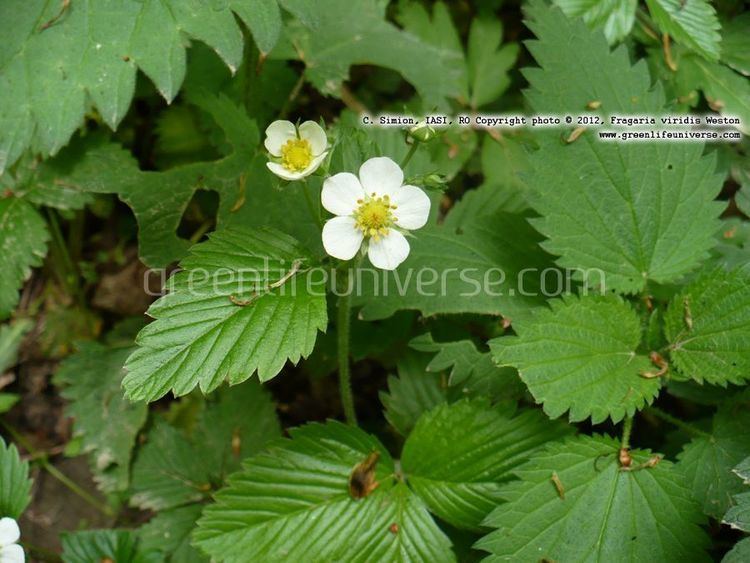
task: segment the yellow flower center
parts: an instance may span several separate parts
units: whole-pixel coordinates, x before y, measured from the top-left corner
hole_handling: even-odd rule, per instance
[[[393,214],[393,210],[397,209],[397,205],[392,205],[388,195],[377,197],[374,192],[373,194],[357,201],[359,205],[354,214],[355,223],[357,228],[366,236],[372,237],[377,241],[380,237],[388,234],[388,229],[394,224],[395,220]]]
[[[293,172],[300,172],[304,170],[309,166],[313,159],[311,146],[308,140],[304,139],[291,139],[284,144],[281,149],[282,166],[286,169]]]

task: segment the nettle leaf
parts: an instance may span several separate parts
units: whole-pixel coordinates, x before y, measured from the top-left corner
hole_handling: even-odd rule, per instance
[[[681,43],[710,60],[719,60],[721,36],[719,32],[721,27],[714,8],[708,0],[645,0],[651,15],[660,30],[670,35],[677,41]]]
[[[407,352],[397,363],[398,377],[392,375],[388,377],[388,392],[380,391],[379,397],[385,409],[384,414],[386,419],[401,435],[405,436],[409,434],[419,418],[423,413],[430,410],[438,404],[446,402],[447,394],[445,387],[438,374],[428,372],[427,368],[428,360],[427,356],[413,352]]]
[[[525,388],[515,369],[499,367],[495,364],[489,352],[480,352],[472,341],[468,340],[449,342],[435,342],[431,334],[427,333],[411,340],[409,346],[417,351],[436,353],[425,369],[431,373],[449,369],[448,385],[460,387],[463,393],[478,394],[497,400],[502,399],[516,400],[522,396]]]
[[[747,487],[750,482],[750,457],[746,458],[732,470],[736,478],[739,478],[744,486],[741,491],[747,491],[733,496],[734,505],[729,508],[721,521],[735,529],[750,533],[750,491]]]
[[[467,52],[467,64],[470,95],[469,105],[475,109],[494,101],[507,89],[510,84],[509,70],[513,67],[517,59],[520,47],[517,43],[511,43],[501,46],[503,31],[501,20],[494,18],[479,18],[473,20],[469,32]]]
[[[439,226],[429,226],[415,232],[410,239],[411,251],[406,261],[394,273],[370,269],[361,271],[362,293],[353,297],[354,305],[363,305],[360,317],[368,320],[385,318],[402,309],[418,310],[424,315],[455,313],[471,313],[501,315],[512,318],[525,314],[533,307],[544,303],[540,272],[551,267],[551,257],[538,247],[541,238],[523,217],[506,213],[498,213],[493,215],[480,217],[466,226],[460,235],[450,228]],[[565,291],[562,287],[552,291]]]
[[[537,402],[543,403],[544,411],[553,419],[568,411],[570,420],[575,422],[591,417],[593,423],[601,423],[608,417],[617,422],[653,401],[661,387],[660,379],[642,377],[640,373],[655,370],[649,359],[637,352],[641,339],[641,324],[637,314],[628,303],[615,296],[598,296],[580,297],[571,296],[550,302],[551,308],[538,309],[532,319],[519,321],[513,325],[518,336],[496,338],[489,342],[495,359],[501,365],[515,366]]]
[[[228,98],[205,94],[191,96],[190,101],[209,113],[224,133],[233,152],[218,160],[211,162],[197,162],[175,167],[164,172],[140,171],[134,157],[117,145],[100,141],[86,151],[69,174],[59,177],[58,181],[73,188],[96,193],[116,193],[133,211],[139,224],[139,256],[146,265],[153,267],[165,267],[184,256],[191,243],[177,235],[177,229],[185,210],[196,191],[200,189],[214,191],[220,195],[218,218],[219,225],[239,206],[244,203],[247,174],[257,150],[260,135],[254,121]]]
[[[742,122],[736,127],[746,134],[750,134],[750,82],[747,77],[738,74],[726,66],[706,60],[698,56],[682,57],[681,66],[681,71],[694,79],[696,88],[702,90],[711,107],[723,115],[739,117]]]
[[[273,230],[224,229],[211,235],[208,241],[191,247],[190,255],[180,263],[183,270],[172,276],[167,283],[169,293],[155,302],[147,311],[155,320],[141,331],[136,340],[139,347],[128,359],[125,367],[128,372],[123,384],[130,399],[154,401],[171,390],[177,396],[186,394],[197,386],[207,394],[226,380],[233,384],[243,382],[257,372],[261,382],[277,376],[288,359],[295,363],[312,352],[318,330],[324,331],[327,325],[325,287],[321,277],[308,278],[304,274],[311,261],[306,251],[292,238]]]
[[[402,454],[401,464],[409,485],[425,502],[432,512],[456,527],[478,531],[485,517],[501,500],[502,483],[512,479],[512,471],[533,456],[536,450],[548,442],[568,435],[572,430],[570,426],[549,421],[539,410],[527,410],[511,418],[500,413],[483,400],[463,400],[450,405],[440,405],[422,416],[407,439]]]
[[[611,438],[602,436],[580,436],[561,443],[554,443],[515,472],[520,480],[506,484],[501,493],[506,502],[498,506],[486,519],[485,524],[497,529],[479,541],[476,546],[491,553],[485,561],[528,560],[619,562],[624,561],[710,561],[704,550],[709,540],[700,527],[703,518],[680,474],[670,462],[663,460],[653,467],[637,468],[653,459],[649,451],[631,450],[634,470],[622,471],[616,459],[620,444]]]
[[[416,35],[400,30],[385,19],[386,4],[375,0],[322,0],[315,3],[317,24],[313,29],[292,21],[288,27],[287,36],[292,39],[297,53],[306,65],[305,77],[323,94],[339,96],[342,82],[348,79],[349,67],[358,64],[370,64],[392,69],[400,74],[415,88],[427,107],[446,107],[446,99],[458,96],[461,91],[463,59],[451,49],[441,49],[422,40]]]
[[[553,0],[568,17],[582,17],[589,27],[593,29],[601,29],[610,44],[623,40],[630,32],[634,24],[637,5],[637,0]]]
[[[538,134],[540,149],[531,155],[531,203],[542,216],[533,223],[549,240],[542,245],[549,251],[559,256],[558,265],[576,270],[579,278],[591,272],[599,272],[594,281],[621,292],[639,292],[651,281],[662,283],[676,280],[701,262],[715,243],[714,234],[719,228],[718,217],[725,205],[714,200],[721,188],[722,176],[715,173],[715,156],[702,156],[703,146],[697,143],[601,143],[595,133],[586,132],[572,143],[561,142],[559,130]],[[528,9],[534,20],[528,24],[540,40],[528,42],[528,47],[541,67],[524,71],[532,89],[525,93],[534,111],[543,114],[567,114],[577,107],[583,112],[590,102],[599,102],[602,114],[658,114],[662,111],[663,97],[660,89],[650,90],[651,81],[645,61],[631,67],[625,45],[610,52],[603,35],[589,31],[582,22],[569,20],[559,11],[535,3]],[[580,75],[582,68],[598,68],[594,75]]]
[[[686,477],[690,485],[694,497],[701,505],[705,514],[720,520],[734,502],[732,496],[742,493],[745,487],[733,470],[740,462],[750,456],[750,444],[747,439],[747,429],[750,424],[750,416],[745,405],[729,404],[720,407],[713,419],[711,434],[693,439],[680,454],[678,466]]]
[[[2,258],[0,264],[3,274],[0,278],[0,319],[6,319],[18,302],[18,289],[31,274],[31,268],[40,266],[46,253],[49,236],[45,222],[37,211],[25,200],[13,197],[0,199],[0,254]]]
[[[129,481],[130,461],[136,438],[147,417],[147,405],[143,403],[132,403],[125,398],[122,391],[123,365],[135,348],[131,346],[109,347],[92,342],[81,344],[78,351],[63,362],[55,376],[55,384],[63,387],[61,394],[69,403],[65,410],[66,415],[75,419],[73,435],[82,439],[82,453],[90,453],[95,480],[104,491],[118,491],[126,489]]]
[[[750,35],[748,35],[748,29],[750,29],[750,13],[745,13],[732,17],[732,19],[724,24],[722,32],[721,49],[721,60],[745,76],[750,76]]]
[[[131,0],[122,1],[104,0],[93,3],[51,3],[41,0],[10,0],[0,6],[0,34],[4,39],[0,52],[0,133],[0,174],[29,147],[45,155],[56,153],[83,122],[86,109],[93,103],[108,126],[115,129],[126,113],[134,95],[136,72],[139,68],[149,77],[166,100],[171,101],[177,94],[185,75],[185,49],[188,39],[197,39],[213,48],[234,73],[242,60],[243,42],[242,33],[234,14],[238,15],[253,33],[261,51],[269,51],[275,43],[282,26],[276,2],[257,0],[230,0],[226,2]]]
[[[96,530],[61,533],[62,549],[62,559],[64,563],[90,563],[94,561],[115,561],[119,563],[157,563],[164,561],[158,553],[145,551],[139,544],[137,537],[132,531],[126,530]]]
[[[215,495],[216,502],[205,509],[194,536],[195,544],[217,561],[254,560],[438,561],[455,561],[448,539],[432,520],[423,503],[403,484],[395,480],[393,461],[383,446],[373,437],[357,428],[329,421],[326,425],[314,423],[290,430],[291,439],[280,440],[264,452],[246,460],[243,470],[230,477],[228,486]],[[356,470],[355,489],[365,498],[353,498],[350,492],[350,477]],[[373,492],[366,484],[377,485]]]
[[[669,346],[670,356],[683,378],[689,378],[698,382],[724,386],[728,383],[743,384],[750,376],[750,273],[740,267],[731,271],[719,269],[704,274],[688,286],[672,300],[665,316],[665,331]]]
[[[17,519],[28,505],[31,500],[30,494],[32,482],[29,476],[29,465],[27,461],[21,461],[17,448],[14,444],[7,445],[0,436],[0,484],[0,514]]]
[[[206,563],[209,559],[202,555],[198,550],[191,546],[191,533],[203,509],[203,504],[192,504],[159,513],[146,524],[136,531],[144,551],[158,551],[169,555],[169,560],[178,563]]]
[[[241,386],[221,390],[215,402],[209,402],[200,416],[197,429],[189,436],[164,421],[158,421],[147,436],[145,445],[141,447],[133,467],[131,504],[140,508],[160,511],[206,500],[213,489],[222,484],[229,473],[239,468],[241,460],[256,453],[269,441],[280,435],[280,429],[270,397],[257,382],[250,382]]]

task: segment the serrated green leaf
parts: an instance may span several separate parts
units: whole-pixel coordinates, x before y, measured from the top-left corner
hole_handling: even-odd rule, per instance
[[[496,338],[489,342],[495,359],[501,365],[515,366],[537,402],[543,403],[544,411],[554,419],[569,410],[570,421],[580,421],[590,417],[593,423],[601,423],[609,416],[615,423],[653,401],[661,387],[660,379],[642,377],[639,373],[655,369],[647,358],[637,352],[641,339],[641,327],[639,317],[629,304],[614,296],[592,296],[579,298],[573,296],[550,302],[551,309],[538,309],[532,319],[519,321],[513,325],[518,336]]]
[[[422,415],[405,443],[400,463],[412,490],[422,498],[433,513],[456,527],[478,531],[485,517],[501,500],[502,483],[512,479],[512,471],[533,456],[535,451],[548,442],[568,435],[573,430],[567,425],[549,421],[539,410],[528,410],[513,417],[504,416],[481,400],[463,400],[450,405],[441,405]]]
[[[619,443],[607,437],[580,436],[561,443],[552,444],[515,472],[521,481],[508,483],[501,492],[507,502],[498,506],[486,519],[485,524],[497,529],[479,541],[476,546],[492,554],[484,561],[520,560],[586,561],[608,563],[632,561],[710,561],[704,551],[709,541],[699,525],[704,521],[680,474],[670,462],[662,460],[654,468],[636,468],[652,459],[649,451],[631,451],[634,470],[622,471],[617,461]]]
[[[280,432],[273,405],[266,391],[256,382],[249,382],[240,386],[221,389],[215,402],[209,402],[199,418],[196,428],[190,436],[163,421],[158,421],[147,436],[145,445],[141,447],[133,467],[131,504],[142,508],[160,511],[206,500],[213,489],[221,485],[228,474],[238,468],[243,459],[259,451],[269,441],[279,436]]]
[[[340,96],[341,83],[348,79],[349,67],[356,64],[370,64],[392,69],[401,74],[417,91],[424,101],[426,107],[446,108],[446,99],[457,96],[461,90],[463,59],[451,50],[438,48],[420,39],[415,35],[401,30],[385,20],[385,3],[374,0],[323,0],[315,3],[317,25],[313,28],[289,24],[289,35],[293,37],[297,53],[306,65],[305,76],[322,94]]]
[[[409,346],[417,351],[436,353],[425,369],[431,373],[449,369],[448,385],[460,387],[462,392],[468,394],[477,394],[495,399],[517,400],[522,396],[525,388],[515,369],[498,367],[493,361],[490,352],[480,352],[471,340],[448,342],[435,342],[431,334],[427,333],[411,340]]]
[[[191,101],[210,114],[225,135],[232,152],[219,160],[208,162],[195,162],[163,172],[141,171],[133,157],[119,146],[101,141],[86,152],[67,176],[56,179],[73,188],[96,193],[115,193],[133,210],[139,225],[139,256],[146,265],[153,267],[165,267],[184,256],[191,243],[177,235],[177,229],[186,208],[197,190],[206,189],[218,192],[220,200],[217,220],[220,226],[244,200],[246,176],[255,157],[260,136],[255,123],[227,97],[204,94],[191,96]]]
[[[703,148],[699,143],[601,143],[594,132],[585,132],[573,143],[562,143],[559,130],[538,134],[540,149],[531,155],[530,195],[532,206],[543,216],[533,223],[549,240],[542,245],[549,251],[559,256],[558,265],[578,270],[579,277],[589,272],[599,272],[587,280],[623,292],[639,292],[650,282],[666,283],[677,279],[700,263],[715,243],[714,234],[719,228],[718,217],[725,205],[713,201],[721,189],[722,177],[715,173],[714,155],[702,156]],[[524,71],[532,88],[525,94],[535,112],[543,114],[565,114],[576,110],[582,113],[590,102],[599,102],[602,114],[657,114],[662,112],[663,94],[659,88],[651,90],[651,81],[644,61],[631,67],[625,46],[610,51],[602,35],[588,30],[582,22],[569,20],[559,11],[535,3],[529,10],[533,16],[530,26],[540,40],[528,42],[529,49],[541,67]],[[585,67],[598,69],[596,74],[580,74]]]
[[[695,499],[700,503],[705,514],[717,519],[721,519],[733,503],[732,497],[747,488],[733,471],[735,466],[750,455],[750,444],[746,438],[746,432],[750,421],[750,417],[745,406],[730,404],[720,407],[713,419],[710,436],[702,436],[694,439],[687,445],[679,456],[679,461],[677,465],[686,477]]]
[[[734,505],[729,508],[723,518],[722,523],[726,524],[735,529],[741,530],[745,532],[750,532],[750,492],[746,492],[740,494],[734,495],[733,499]]]
[[[55,384],[64,387],[61,394],[69,403],[64,412],[75,420],[73,434],[82,438],[82,453],[90,454],[95,479],[103,491],[120,491],[128,488],[131,457],[137,435],[147,419],[147,405],[143,403],[132,403],[125,398],[122,391],[123,365],[134,349],[132,346],[108,347],[94,342],[81,344],[78,351],[63,362],[55,375]]]
[[[244,469],[231,477],[228,486],[215,496],[216,503],[206,508],[194,536],[196,544],[213,558],[222,561],[246,560],[365,561],[455,561],[448,540],[432,520],[422,502],[401,483],[395,482],[393,461],[383,446],[373,437],[356,428],[336,422],[312,424],[290,430],[291,439],[280,440],[265,451],[247,460]],[[380,456],[371,474],[380,485],[364,498],[355,499],[350,495],[348,482],[352,471],[375,451]]]
[[[5,324],[0,326],[0,373],[3,373],[16,364],[18,350],[25,335],[33,326],[33,322],[28,319],[21,319],[11,323]]]
[[[750,217],[750,182],[742,185],[742,189],[735,195],[735,200],[738,207],[746,216]]]
[[[388,376],[388,392],[380,391],[379,397],[385,409],[384,414],[387,421],[403,436],[407,436],[423,413],[446,401],[446,390],[442,384],[439,375],[427,372],[428,357],[410,351],[397,361],[398,377]]]
[[[89,530],[91,531],[69,532],[61,534],[61,539],[63,548],[62,559],[64,563],[85,563],[100,562],[108,560],[120,563],[158,563],[164,560],[157,552],[148,552],[142,549],[135,534],[128,530]]]
[[[741,121],[737,128],[746,134],[750,134],[750,80],[723,65],[709,61],[697,56],[683,57],[681,64],[683,68],[682,72],[689,73],[697,83],[696,87],[701,89],[709,103],[722,115],[739,117]]]
[[[0,5],[0,34],[4,39],[0,52],[0,90],[4,93],[0,106],[0,172],[15,162],[28,146],[46,155],[56,153],[82,123],[89,103],[93,103],[106,123],[114,130],[127,112],[134,93],[136,70],[142,70],[168,102],[176,96],[184,77],[186,36],[204,42],[217,52],[232,71],[238,68],[242,57],[243,41],[235,13],[246,23],[264,52],[274,45],[280,29],[278,8],[273,0],[230,0],[226,2],[134,0],[100,0],[94,3],[53,3],[40,0],[12,0]]]
[[[736,545],[721,559],[722,563],[744,563],[750,559],[750,538],[746,538],[734,544]]]
[[[712,260],[715,260],[716,264],[730,271],[740,268],[744,268],[746,272],[750,272],[750,222],[745,221],[738,217],[734,217],[722,220],[722,228],[717,237],[719,241],[712,251]],[[707,265],[710,272],[710,264]]]
[[[730,271],[719,269],[704,274],[688,286],[672,300],[665,316],[665,328],[671,358],[683,377],[715,385],[740,384],[750,377],[750,273],[740,268]]]
[[[0,280],[0,320],[6,318],[18,302],[18,290],[22,283],[30,276],[32,267],[40,266],[47,251],[47,243],[49,236],[45,222],[36,210],[24,200],[12,196],[0,200],[0,254],[2,258],[0,265],[3,274]]]
[[[478,217],[459,234],[452,229],[440,226],[429,226],[415,232],[410,239],[411,250],[408,259],[394,272],[370,271],[362,275],[362,294],[353,296],[354,305],[363,305],[360,315],[364,320],[385,318],[402,309],[417,310],[426,315],[453,313],[472,313],[501,315],[516,319],[544,301],[540,286],[539,272],[551,267],[550,256],[539,248],[540,237],[522,216],[504,213]]]
[[[467,62],[470,93],[470,108],[476,109],[496,100],[507,88],[510,84],[510,78],[508,72],[515,64],[519,51],[519,45],[515,43],[509,43],[501,46],[503,34],[502,24],[498,18],[480,18],[473,19],[469,33],[467,52]]]
[[[32,482],[29,478],[29,465],[27,461],[21,461],[18,451],[13,444],[7,445],[0,436],[0,514],[17,519],[25,509],[31,500],[30,494]]]
[[[167,556],[166,560],[176,563],[205,563],[209,560],[190,544],[191,539],[190,535],[203,509],[203,504],[192,504],[159,513],[146,524],[137,530],[137,534],[140,539],[141,546],[147,551],[158,551],[163,553]]]
[[[589,27],[593,29],[601,29],[610,44],[623,40],[630,32],[634,24],[637,4],[637,0],[553,0],[568,17],[582,17]]]
[[[723,25],[721,44],[721,60],[737,71],[746,76],[750,76],[750,36],[747,31],[750,30],[750,13],[744,13],[733,17]]]
[[[655,22],[662,32],[670,35],[678,42],[686,46],[710,60],[719,60],[721,36],[719,32],[721,27],[714,8],[708,0],[645,0],[651,15]]]
[[[34,158],[28,157],[20,159],[14,167],[0,176],[0,190],[13,192],[16,196],[36,205],[42,205],[62,210],[81,209],[87,204],[93,201],[93,196],[77,186],[60,179],[70,175],[73,168],[86,149],[93,146],[96,136],[90,136],[75,142],[70,146],[65,148],[54,157],[40,162]]]
[[[257,371],[260,381],[266,381],[276,376],[288,360],[295,363],[312,352],[317,332],[326,330],[327,318],[324,282],[318,278],[308,280],[302,271],[310,265],[310,258],[294,239],[273,230],[226,229],[213,234],[208,241],[194,246],[190,255],[181,262],[183,270],[171,277],[168,283],[169,293],[154,303],[147,313],[156,319],[140,332],[136,342],[139,347],[126,362],[127,374],[123,384],[130,399],[153,401],[171,390],[177,396],[186,394],[197,386],[207,394],[227,379],[232,385],[244,381]]]

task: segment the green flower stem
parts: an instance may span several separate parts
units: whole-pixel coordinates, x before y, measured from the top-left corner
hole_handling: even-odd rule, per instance
[[[349,272],[347,268],[345,278],[345,284],[338,300],[337,333],[337,345],[339,373],[339,388],[342,405],[347,422],[352,425],[357,425],[357,420],[351,385],[350,352],[351,294],[349,290]],[[355,269],[359,261],[355,261]]]
[[[302,182],[305,196],[309,213],[321,232],[323,227],[323,223],[320,214],[316,209],[312,196],[309,185],[306,179],[303,179]]]
[[[401,168],[404,169],[411,159],[415,153],[419,145],[419,142],[415,140],[411,146],[408,152],[402,161],[400,165]]]
[[[49,461],[46,453],[37,451],[18,431],[5,421],[0,420],[0,423],[16,442],[20,444],[34,459],[38,464],[52,476],[72,492],[96,509],[108,516],[114,516],[114,512],[111,508],[97,499],[64,474],[51,463]]]
[[[712,439],[712,435],[709,433],[699,429],[689,423],[683,421],[656,407],[650,406],[645,409],[645,412],[652,415],[681,429],[692,436],[697,437],[702,437]]]
[[[632,431],[634,419],[635,418],[631,416],[627,416],[624,421],[623,426],[621,445],[621,448],[626,449],[630,449],[630,439]]]

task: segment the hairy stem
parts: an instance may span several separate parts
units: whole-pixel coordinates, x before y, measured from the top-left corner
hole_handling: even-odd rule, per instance
[[[342,405],[347,422],[352,425],[357,425],[357,421],[351,385],[350,352],[351,295],[349,288],[349,270],[346,270],[346,283],[338,300],[337,335],[337,341],[339,384],[339,388]]]
[[[623,426],[621,445],[621,449],[630,449],[630,439],[633,427],[634,417],[630,416],[627,416],[624,421]]]
[[[419,145],[420,142],[414,141],[410,148],[408,152],[405,156],[400,165],[401,168],[404,169],[415,153]]]

